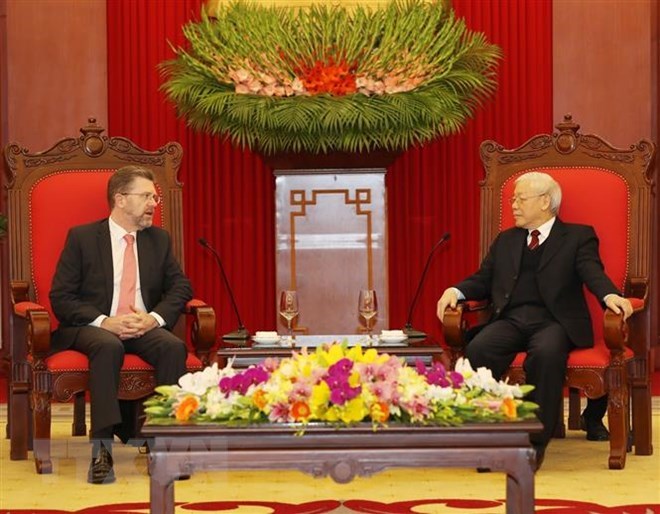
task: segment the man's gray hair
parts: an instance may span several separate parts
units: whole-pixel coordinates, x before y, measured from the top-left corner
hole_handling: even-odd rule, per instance
[[[540,172],[528,172],[518,177],[515,181],[516,185],[524,183],[529,185],[530,189],[536,194],[540,195],[544,194],[548,194],[550,198],[550,209],[553,214],[557,215],[561,204],[562,194],[560,185],[548,174]]]

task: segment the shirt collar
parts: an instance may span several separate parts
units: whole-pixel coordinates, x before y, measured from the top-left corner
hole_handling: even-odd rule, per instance
[[[137,232],[128,232],[122,227],[113,220],[111,216],[108,219],[109,223],[109,227],[111,239],[118,241],[122,241],[126,234],[131,234],[136,238]]]
[[[539,242],[541,243],[547,239],[554,224],[556,220],[556,217],[553,217],[547,221],[540,226],[535,229],[540,232],[539,237]],[[531,230],[528,230],[528,235],[531,234]]]

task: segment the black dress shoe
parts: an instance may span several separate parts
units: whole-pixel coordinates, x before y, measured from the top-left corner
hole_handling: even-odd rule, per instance
[[[580,418],[580,428],[586,432],[586,439],[590,441],[609,441],[609,433],[602,421],[602,419],[595,419],[582,414]]]
[[[113,468],[113,459],[111,454],[105,446],[101,445],[99,449],[96,457],[92,459],[88,472],[88,482],[94,484],[106,484],[114,482],[116,479]]]

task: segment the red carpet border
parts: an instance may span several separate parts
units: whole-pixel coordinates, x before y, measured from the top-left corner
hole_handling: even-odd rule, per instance
[[[454,509],[458,512],[463,511],[475,514],[490,514],[489,509],[504,510],[505,500],[481,500],[445,499],[447,498],[404,501],[388,503],[367,500],[348,500],[344,502],[336,500],[326,500],[295,504],[277,502],[251,501],[176,502],[178,512],[230,512],[240,508],[244,509],[251,506],[269,509],[272,514],[328,514],[341,507],[350,511],[363,514],[419,514],[420,507],[436,505]],[[535,512],[545,514],[660,514],[660,504],[628,505],[609,507],[593,503],[568,500],[546,499],[537,499],[535,503]],[[149,509],[149,503],[119,503],[84,508],[80,510],[62,510],[54,509],[42,510],[28,509],[20,510],[12,509],[0,511],[1,514],[142,514]]]

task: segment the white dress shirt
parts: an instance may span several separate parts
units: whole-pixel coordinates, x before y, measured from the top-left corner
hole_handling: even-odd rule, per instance
[[[125,234],[130,234],[134,236],[135,240],[133,247],[137,269],[136,286],[136,291],[134,305],[138,310],[145,311],[146,309],[141,293],[138,252],[137,245],[137,232],[128,232],[119,225],[111,218],[111,217],[108,219],[109,225],[112,252],[113,268],[113,290],[110,316],[116,316],[119,300],[119,294],[121,279],[123,272],[123,267],[124,255],[127,244],[124,238]],[[100,327],[104,319],[109,316],[104,315],[100,315],[89,325]],[[165,322],[161,316],[154,312],[150,312],[161,327],[165,325]]]

